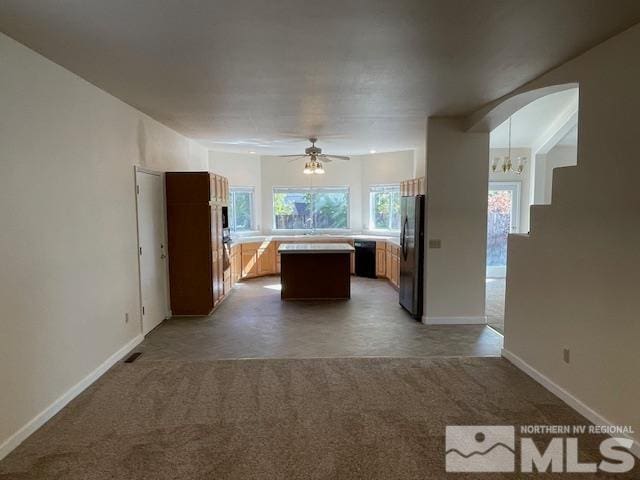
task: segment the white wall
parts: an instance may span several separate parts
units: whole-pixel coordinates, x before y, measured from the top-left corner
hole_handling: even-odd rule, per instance
[[[257,229],[266,234],[272,233],[273,223],[272,193],[274,187],[291,186],[348,186],[350,190],[350,229],[357,232],[368,229],[369,213],[369,185],[398,183],[403,180],[413,178],[414,154],[412,150],[405,151],[354,156],[348,161],[335,161],[325,164],[325,175],[306,175],[302,173],[304,161],[300,160],[294,162],[278,157],[249,155],[209,151],[209,170],[228,177],[232,186],[256,186],[256,213]]]
[[[511,148],[511,155],[515,169],[517,157],[523,156],[527,158],[523,171],[520,175],[512,171],[504,173],[499,170],[502,163],[498,163],[498,170],[494,173],[489,168],[489,182],[515,182],[520,184],[520,199],[519,220],[520,218],[518,233],[525,233],[529,231],[529,217],[530,205],[529,196],[531,176],[530,174],[531,166],[531,148]],[[495,157],[501,157],[501,159],[508,154],[509,150],[505,148],[491,148],[489,155],[489,166]]]
[[[532,210],[531,235],[510,237],[505,320],[505,354],[520,359],[519,365],[537,372],[538,377],[556,385],[557,391],[592,420],[632,426],[637,438],[640,431],[640,385],[638,343],[640,336],[640,197],[638,190],[640,167],[637,157],[637,142],[640,131],[636,120],[640,107],[640,62],[635,61],[640,43],[640,24],[568,62],[478,112],[483,115],[509,115],[500,106],[519,104],[518,95],[555,85],[579,82],[580,96],[577,167],[555,169],[553,175],[553,199],[550,205]],[[569,365],[563,362],[563,348],[570,348],[571,358]],[[640,454],[640,445],[636,444],[636,452]]]
[[[485,322],[485,270],[487,219],[488,166],[489,133],[469,133],[464,131],[462,119],[452,118],[429,118],[428,125],[426,178],[427,184],[427,204],[426,243],[430,239],[441,240],[441,249],[427,249],[425,290],[426,322],[430,323],[465,322]]]
[[[0,443],[0,457],[21,437],[14,434],[113,354],[140,334],[135,200],[133,164],[164,170],[207,170],[206,150],[0,33],[0,202],[2,267],[0,271],[0,304],[2,308],[0,327]],[[125,323],[125,313],[129,313],[130,321]]]
[[[222,175],[228,178],[231,187],[255,187],[254,201],[255,229],[259,231],[262,227],[262,162],[259,155],[222,152],[214,151],[209,151],[209,171]]]
[[[303,173],[304,160],[300,160],[289,163],[289,159],[264,155],[261,159],[262,165],[262,224],[264,233],[271,233],[273,226],[273,210],[272,195],[273,187],[292,186],[349,186],[350,202],[350,228],[354,230],[361,230],[363,225],[362,208],[362,185],[361,181],[362,171],[362,161],[358,158],[353,158],[349,161],[336,161],[324,165],[326,173],[322,175],[307,175]]]
[[[554,169],[562,167],[577,166],[577,146],[564,146],[558,145],[553,148],[546,154],[544,162],[544,171],[543,184],[542,188],[544,192],[544,204],[550,204],[552,201],[552,182]]]
[[[396,152],[372,154],[352,157],[357,160],[360,160],[362,167],[361,177],[362,193],[362,229],[366,230],[370,229],[369,221],[370,201],[369,187],[373,185],[398,183],[404,180],[414,178],[414,169],[415,161],[414,150]]]

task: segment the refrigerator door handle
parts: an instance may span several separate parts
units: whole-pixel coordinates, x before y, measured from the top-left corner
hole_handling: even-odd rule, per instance
[[[408,226],[408,217],[405,216],[405,217],[402,228],[401,243],[401,249],[404,260],[407,260],[408,250],[406,243],[406,230]]]

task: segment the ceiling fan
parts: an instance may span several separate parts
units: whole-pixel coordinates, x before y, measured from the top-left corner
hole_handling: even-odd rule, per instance
[[[281,155],[280,158],[288,158],[293,157],[290,162],[305,158],[307,158],[303,172],[306,174],[325,174],[323,163],[328,163],[334,160],[340,160],[347,161],[351,158],[347,156],[331,155],[323,154],[321,148],[314,146],[318,139],[313,136],[308,139],[312,145],[306,148],[304,154],[290,155]]]

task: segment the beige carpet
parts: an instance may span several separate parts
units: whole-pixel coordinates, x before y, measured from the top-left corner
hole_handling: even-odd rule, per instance
[[[117,365],[0,463],[0,479],[156,479],[365,479],[522,478],[517,475],[483,474],[444,474],[444,431],[447,424],[573,424],[586,422],[571,409],[501,358],[446,358],[412,359],[356,358],[346,359],[237,360],[198,362],[142,362]],[[584,440],[581,460],[593,458],[597,442]],[[629,475],[615,475],[610,478],[640,478],[637,473]],[[567,478],[567,475],[547,475],[543,478]],[[570,475],[572,479],[594,476]]]

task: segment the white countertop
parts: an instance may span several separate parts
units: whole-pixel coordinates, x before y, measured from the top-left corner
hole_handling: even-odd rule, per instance
[[[329,253],[350,253],[354,251],[354,247],[346,243],[292,243],[290,244],[283,244],[278,247],[278,252],[282,254],[306,254]]]
[[[392,243],[399,246],[399,236],[392,236],[364,234],[349,234],[298,234],[266,235],[237,236],[232,238],[232,244],[259,243],[273,241],[300,241],[335,240],[339,242],[342,240],[359,240],[384,241]]]

